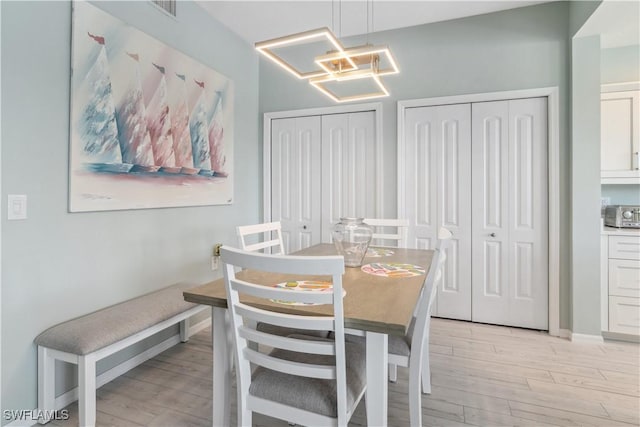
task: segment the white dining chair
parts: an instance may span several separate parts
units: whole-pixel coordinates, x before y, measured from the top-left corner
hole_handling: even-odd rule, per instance
[[[251,426],[253,411],[293,423],[307,425],[327,425],[346,426],[351,416],[366,390],[365,346],[345,341],[342,278],[345,266],[342,256],[286,256],[255,253],[222,246],[221,254],[233,339],[235,348],[238,401],[238,426]],[[249,283],[236,276],[237,267],[269,273],[284,273],[303,276],[310,275],[331,276],[333,290],[320,292],[285,289],[268,283],[261,284]],[[326,304],[332,306],[332,314],[325,316],[310,316],[281,313],[268,308],[277,301],[306,304]],[[259,322],[284,327],[300,327],[311,330],[332,330],[334,339],[294,335],[285,337],[260,331],[251,326]],[[261,308],[242,302],[240,295],[259,299]],[[274,348],[268,355],[253,349],[251,343]]]
[[[281,230],[281,222],[277,222],[265,223],[252,225],[240,226],[236,228],[238,237],[238,241],[240,249],[251,252],[271,250],[270,254],[275,254],[284,255],[285,253]],[[257,327],[261,331],[284,336],[296,333],[325,337],[329,335],[329,331],[306,331],[299,328],[285,328],[267,324],[259,323]],[[262,238],[262,242],[257,240]]]
[[[389,352],[388,358],[389,364],[409,368],[409,384],[410,422],[411,426],[421,426],[421,382],[423,393],[431,394],[431,375],[429,355],[429,336],[431,311],[438,284],[442,277],[442,272],[446,257],[444,249],[453,235],[448,229],[441,227],[438,232],[438,240],[415,313],[406,336],[402,337],[390,336],[388,344]]]
[[[406,247],[407,241],[407,230],[409,225],[409,221],[405,219],[383,219],[365,218],[364,222],[373,227],[374,231],[372,237],[371,245],[379,247]],[[390,228],[394,229],[396,232],[390,232]],[[388,243],[389,241],[393,243],[390,246]]]
[[[282,235],[281,224],[278,220],[277,222],[264,223],[251,225],[239,226],[236,228],[239,244],[241,249],[254,252],[257,251],[274,254],[284,254],[285,250]]]

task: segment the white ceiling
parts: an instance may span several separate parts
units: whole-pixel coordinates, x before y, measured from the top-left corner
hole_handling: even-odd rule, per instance
[[[367,33],[367,22],[369,21],[369,32],[380,31],[454,19],[544,3],[549,1],[500,0],[496,1],[479,1],[387,0],[334,0],[314,1],[310,0],[278,1],[214,1],[198,0],[202,7],[215,18],[252,45],[256,42],[322,27],[331,28],[338,38]]]

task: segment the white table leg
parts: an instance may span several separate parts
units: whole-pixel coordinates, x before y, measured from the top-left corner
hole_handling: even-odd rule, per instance
[[[387,334],[366,331],[366,370],[367,380],[366,401],[367,423],[370,426],[374,426],[383,427],[387,425],[388,405],[388,386],[387,382],[388,368],[388,339]]]
[[[230,408],[231,404],[230,399],[231,384],[230,345],[229,341],[227,317],[227,308],[212,307],[212,331],[213,353],[213,414],[212,423],[214,427],[220,426],[225,427],[230,425]]]

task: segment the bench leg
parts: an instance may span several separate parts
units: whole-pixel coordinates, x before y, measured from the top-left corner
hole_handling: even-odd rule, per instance
[[[55,409],[55,359],[51,356],[48,348],[40,346],[38,346],[38,408],[46,414],[52,414]],[[51,420],[44,417],[38,419],[39,424],[44,424]]]
[[[78,400],[79,410],[79,423],[80,427],[91,427],[95,426],[96,418],[96,363],[95,356],[91,355],[86,355],[78,357],[78,384],[79,396]]]
[[[188,318],[183,320],[179,323],[180,337],[181,342],[187,342],[189,339],[189,320]]]

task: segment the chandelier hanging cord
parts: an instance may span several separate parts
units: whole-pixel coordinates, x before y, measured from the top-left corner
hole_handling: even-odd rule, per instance
[[[369,26],[370,22],[369,13],[369,0],[367,0],[366,3],[366,15],[367,19],[366,32],[366,43],[368,46],[369,42]],[[372,1],[374,0],[371,0],[371,5],[373,4]]]
[[[331,29],[334,34],[336,30],[335,25],[335,0],[331,0]]]

